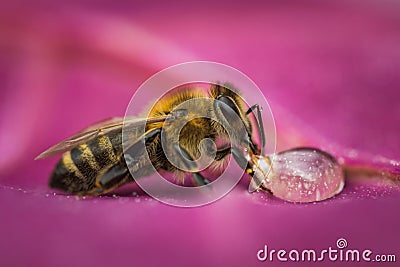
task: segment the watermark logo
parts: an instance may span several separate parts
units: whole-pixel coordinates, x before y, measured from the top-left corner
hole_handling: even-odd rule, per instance
[[[162,149],[147,149],[147,144],[156,136],[155,125],[152,133],[144,122],[140,125],[125,123],[122,132],[122,140],[124,155],[128,169],[138,185],[149,195],[160,201],[170,205],[182,207],[193,207],[207,204],[219,199],[228,193],[239,182],[245,171],[234,160],[229,160],[221,173],[208,184],[192,187],[172,182],[167,173],[157,170],[170,169],[180,170],[181,174],[204,171],[213,173],[212,169],[218,146],[218,137],[202,139],[197,148],[200,153],[200,157],[195,159],[189,158],[187,153],[180,146],[181,138],[189,139],[185,136],[185,126],[205,119],[224,129],[219,132],[226,132],[228,140],[223,141],[239,149],[243,156],[247,155],[247,148],[238,144],[238,136],[242,137],[247,135],[246,126],[240,116],[232,107],[210,95],[211,86],[220,85],[232,91],[237,88],[245,103],[249,107],[256,104],[262,108],[261,113],[265,133],[267,133],[264,147],[260,146],[260,152],[264,155],[275,153],[275,125],[270,108],[263,94],[251,79],[236,69],[220,63],[198,61],[176,65],[160,71],[143,83],[134,94],[126,110],[125,121],[131,121],[138,117],[150,118],[159,113],[169,114],[158,130],[162,131],[156,139]],[[175,94],[182,88],[190,89],[194,92],[205,90],[207,95],[193,93]],[[144,141],[133,143],[140,136],[148,136],[148,142]],[[220,115],[224,111],[230,113],[227,117]],[[207,135],[214,136],[214,128]],[[160,163],[157,168],[153,166],[153,162]],[[173,106],[172,110],[166,110],[169,106]],[[195,136],[196,132],[192,131],[191,135]],[[174,106],[169,103],[180,103]],[[171,99],[167,103],[164,99]],[[221,108],[216,110],[215,105]],[[242,115],[250,116],[252,113]],[[153,109],[158,111],[151,113]]]
[[[343,238],[339,238],[336,243],[336,246],[340,249],[346,248],[348,244],[347,245],[347,240]]]
[[[304,250],[294,249],[288,250],[282,249],[278,250],[269,248],[268,245],[264,245],[264,247],[257,252],[257,259],[262,262],[272,262],[276,261],[281,262],[320,262],[324,261],[341,262],[396,262],[396,254],[378,254],[369,249],[365,249],[349,248],[347,240],[344,238],[339,238],[336,242],[336,247],[329,246],[325,249],[318,250],[314,249],[302,249]]]

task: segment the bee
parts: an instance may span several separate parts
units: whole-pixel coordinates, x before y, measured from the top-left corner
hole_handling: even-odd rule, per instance
[[[188,87],[173,91],[161,97],[150,110],[149,115],[145,118],[128,117],[124,118],[113,118],[99,122],[87,128],[43,152],[36,159],[43,158],[63,153],[52,173],[49,182],[50,187],[78,195],[99,195],[107,193],[127,183],[132,182],[141,177],[149,176],[155,171],[164,170],[171,173],[176,177],[183,177],[189,172],[195,187],[211,183],[199,170],[195,161],[200,155],[199,145],[203,139],[208,138],[214,141],[225,140],[228,135],[234,136],[234,142],[228,142],[216,147],[213,166],[221,166],[227,161],[227,156],[232,154],[236,162],[252,177],[255,173],[254,168],[255,160],[265,143],[265,139],[260,107],[256,104],[249,107],[234,87],[229,84],[213,84],[205,90],[193,87]],[[161,133],[163,129],[177,138],[177,142],[171,142],[171,150],[176,152],[175,157],[190,171],[184,171],[170,163],[161,144]],[[208,99],[210,104],[193,105],[183,109],[175,108],[186,101],[199,98]],[[175,127],[164,127],[168,122],[179,122],[180,120],[188,122],[175,134]],[[123,127],[129,127],[129,144],[123,144]],[[133,167],[128,168],[123,146],[128,147],[129,159],[134,162]],[[228,130],[211,117],[227,122],[232,130]],[[206,110],[210,117],[195,117],[200,110]],[[258,135],[261,145],[254,142],[253,129],[257,129]],[[235,127],[244,127],[244,134],[235,134]],[[144,127],[145,133],[140,133],[139,129]],[[240,126],[238,122],[234,117],[239,118]]]

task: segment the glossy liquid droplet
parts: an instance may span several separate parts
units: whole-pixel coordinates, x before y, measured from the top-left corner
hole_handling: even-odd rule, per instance
[[[342,168],[333,156],[321,150],[313,148],[297,148],[278,153],[269,157],[260,157],[258,160],[258,167],[254,167],[256,179],[262,182],[265,187],[272,191],[273,195],[282,199],[293,202],[308,202],[321,201],[329,198],[341,192],[344,186],[344,174]],[[254,180],[251,185],[254,186]]]

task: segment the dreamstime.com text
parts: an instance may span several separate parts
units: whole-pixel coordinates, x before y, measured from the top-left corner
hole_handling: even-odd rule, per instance
[[[297,262],[301,261],[306,262],[313,262],[328,261],[337,262],[335,261],[344,262],[396,262],[396,254],[376,254],[372,251],[368,249],[361,250],[357,249],[351,249],[347,248],[348,244],[346,239],[340,237],[336,242],[336,247],[330,247],[321,250],[307,249],[299,250],[295,249],[289,250],[282,249],[278,250],[273,249],[269,249],[266,244],[263,249],[260,249],[257,253],[257,259],[262,262],[268,261],[271,262],[275,261],[284,262]]]

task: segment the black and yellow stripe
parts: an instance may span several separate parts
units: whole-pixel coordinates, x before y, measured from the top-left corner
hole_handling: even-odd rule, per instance
[[[65,152],[55,168],[50,179],[50,187],[57,188],[73,193],[85,192],[89,191],[95,187],[96,178],[101,171],[119,161],[122,153],[122,134],[120,133],[102,136],[91,141],[86,144],[79,145],[70,151]]]

